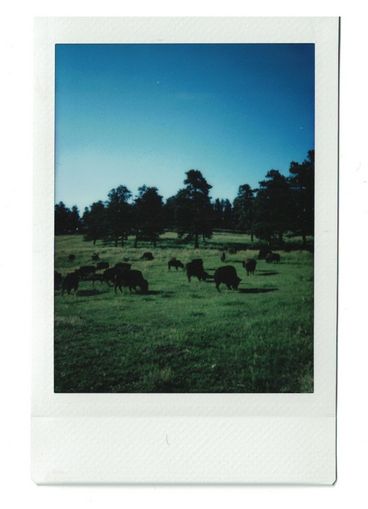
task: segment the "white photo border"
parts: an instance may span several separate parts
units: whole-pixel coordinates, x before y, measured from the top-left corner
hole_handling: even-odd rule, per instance
[[[34,164],[33,332],[32,423],[32,478],[39,484],[94,483],[270,483],[333,484],[336,478],[335,439],[336,393],[337,252],[338,182],[338,116],[339,18],[178,18],[39,18],[35,20],[35,85]],[[315,43],[315,148],[316,154],[314,304],[314,392],[292,394],[54,394],[53,336],[54,204],[54,68],[55,44],[61,43]]]

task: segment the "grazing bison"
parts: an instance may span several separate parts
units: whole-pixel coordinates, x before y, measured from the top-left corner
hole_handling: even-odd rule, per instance
[[[280,261],[280,255],[277,253],[270,252],[265,256],[267,257],[265,259],[267,263],[279,263]]]
[[[148,292],[148,284],[147,280],[143,278],[142,272],[137,270],[127,270],[125,271],[118,271],[115,276],[114,283],[114,288],[116,293],[118,287],[122,293],[122,287],[128,287],[130,291],[136,290],[138,286],[140,290],[143,294]]]
[[[242,262],[242,264],[246,271],[248,276],[255,273],[256,265],[256,260],[254,259],[249,258]]]
[[[78,289],[79,283],[79,276],[76,270],[75,272],[67,274],[64,279],[62,283],[62,295],[64,295],[64,292],[67,291],[68,295],[73,291],[76,293]]]
[[[220,292],[219,285],[222,283],[226,284],[228,289],[238,289],[239,284],[241,280],[237,275],[235,268],[232,266],[225,266],[218,268],[215,272],[214,277],[216,288]]]
[[[114,268],[120,270],[129,270],[131,268],[131,264],[123,262],[119,262],[115,264]]]
[[[69,254],[68,259],[71,263],[72,262],[75,260],[76,256],[73,254]]]
[[[143,253],[143,254],[141,258],[143,260],[153,260],[154,258],[153,254],[151,253],[153,252],[147,252]]]
[[[109,285],[114,283],[116,272],[117,274],[117,269],[115,268],[109,268],[105,270],[103,274],[103,281]]]
[[[93,261],[95,261],[99,260],[99,255],[98,253],[94,253],[91,257]]]
[[[263,247],[259,250],[258,257],[258,259],[261,260],[261,259],[265,259],[268,253],[269,254],[271,252],[269,248]]]
[[[225,252],[222,252],[221,257],[221,261],[224,262],[226,261],[226,256]]]
[[[88,280],[91,276],[95,274],[96,268],[95,266],[82,266],[74,272],[82,279]]]
[[[191,281],[191,277],[197,277],[199,281],[204,280],[205,280],[209,277],[208,273],[204,271],[203,264],[203,260],[201,259],[195,259],[190,262],[186,264],[186,269],[187,277],[189,282]]]
[[[61,288],[62,282],[62,274],[55,270],[54,273],[54,288],[55,290],[59,290]]]
[[[109,264],[110,263],[101,261],[96,264],[96,269],[99,270],[107,269],[109,268]]]
[[[168,265],[168,270],[171,270],[171,267],[175,267],[175,268],[177,271],[179,267],[183,269],[184,269],[184,267],[183,263],[179,260],[175,259],[177,258],[173,258],[169,260]]]
[[[204,281],[207,279],[208,275],[205,271],[203,267],[203,262],[202,258],[196,258],[190,262],[187,263],[185,267],[187,274],[188,281],[190,282],[192,277],[194,276],[194,277],[198,278],[198,281]]]

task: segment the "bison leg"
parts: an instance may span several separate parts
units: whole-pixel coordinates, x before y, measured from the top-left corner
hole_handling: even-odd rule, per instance
[[[232,288],[233,287],[229,284],[227,284],[227,287],[230,291]]]

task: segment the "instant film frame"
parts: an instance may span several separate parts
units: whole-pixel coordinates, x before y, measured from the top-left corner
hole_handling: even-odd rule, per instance
[[[338,158],[338,84],[339,18],[42,18],[35,21],[35,77],[34,228],[34,292],[32,434],[32,477],[38,484],[93,483],[266,483],[333,484],[336,478],[335,440],[336,396],[337,254]],[[315,43],[315,137],[316,159],[315,224],[314,389],[314,393],[288,394],[55,394],[53,380],[53,259],[54,237],[54,52],[56,43]]]

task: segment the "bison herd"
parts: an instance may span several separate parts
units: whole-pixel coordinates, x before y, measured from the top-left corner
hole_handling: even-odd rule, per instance
[[[118,262],[112,268],[107,261],[100,261],[98,253],[94,253],[91,258],[97,264],[83,266],[67,274],[63,277],[58,271],[54,271],[54,285],[56,290],[61,290],[62,296],[66,292],[67,294],[76,293],[81,281],[90,281],[94,284],[97,281],[113,286],[116,294],[119,289],[121,293],[123,288],[129,288],[130,291],[139,289],[140,293],[147,293],[149,285],[147,280],[143,277],[142,272],[131,268],[131,264],[126,262]],[[168,271],[175,267],[175,270],[181,269],[185,271],[189,283],[194,276],[199,281],[214,280],[217,291],[220,291],[220,285],[224,284],[228,289],[237,290],[241,279],[232,265],[227,265],[217,268],[212,276],[204,269],[203,260],[199,258],[194,259],[184,265],[181,261],[173,257],[168,262]],[[261,249],[258,255],[258,259],[263,259],[268,263],[280,263],[280,255],[269,250]],[[255,258],[248,258],[241,263],[248,276],[255,274],[257,262]],[[140,260],[154,260],[154,255],[150,252],[144,252]],[[71,262],[76,259],[75,254],[70,254],[67,259]],[[221,262],[226,262],[226,254],[223,252],[220,257]],[[237,251],[233,248],[232,253]]]

